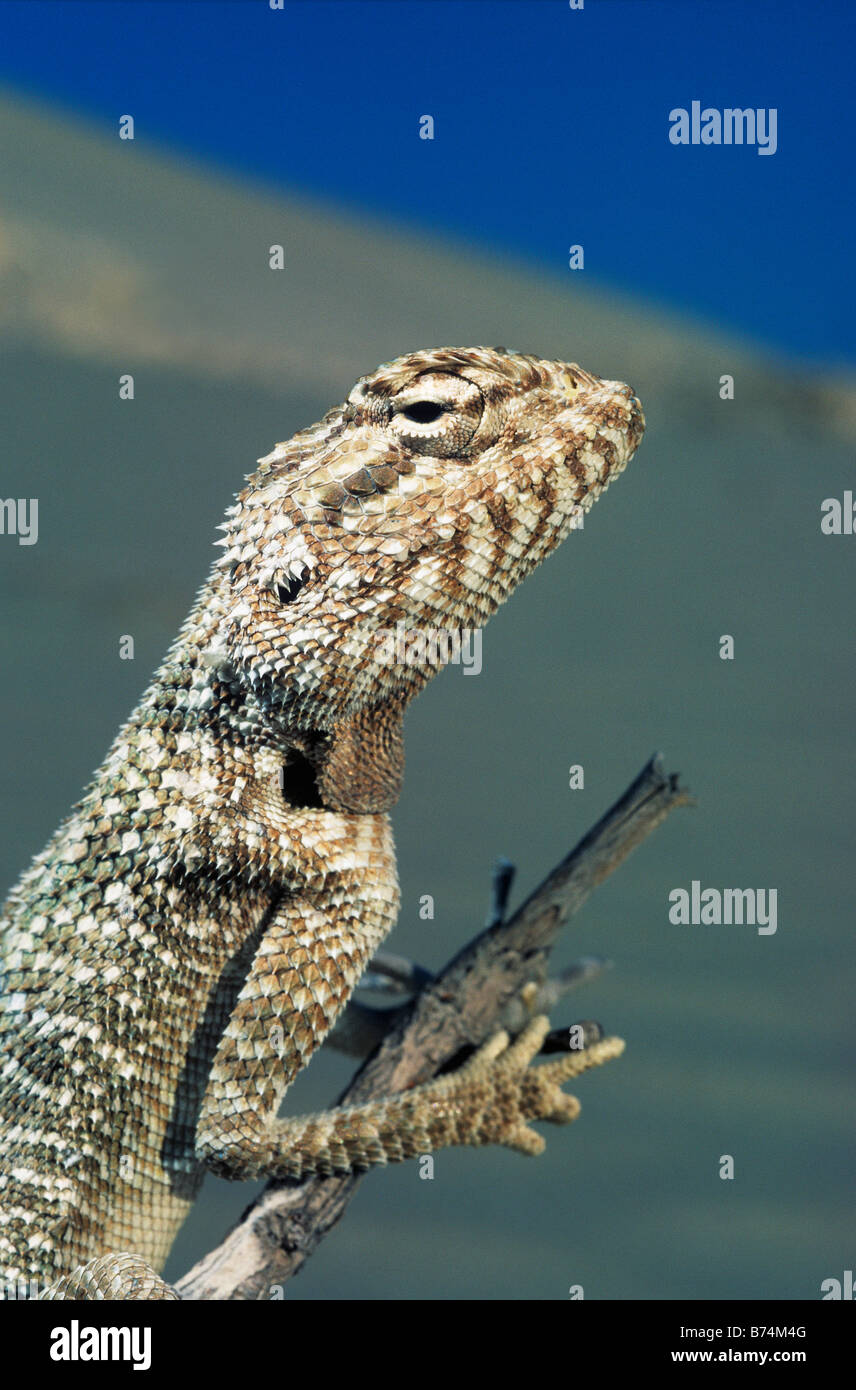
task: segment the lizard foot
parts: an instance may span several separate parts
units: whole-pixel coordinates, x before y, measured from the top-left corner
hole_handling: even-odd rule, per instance
[[[504,1030],[495,1034],[457,1071],[434,1083],[433,1111],[447,1120],[454,1115],[458,1143],[471,1144],[498,1143],[529,1155],[538,1155],[545,1149],[545,1138],[530,1127],[530,1120],[569,1123],[580,1114],[579,1100],[560,1089],[565,1081],[622,1054],[625,1043],[617,1037],[605,1037],[586,1048],[569,1052],[537,1067],[531,1065],[551,1027],[545,1015],[533,1018],[513,1042]]]

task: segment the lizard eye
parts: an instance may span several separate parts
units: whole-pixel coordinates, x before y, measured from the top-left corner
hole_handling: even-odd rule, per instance
[[[425,372],[401,391],[391,405],[390,430],[413,452],[436,457],[466,457],[469,443],[479,427],[484,407],[482,394],[478,386],[464,378],[448,372]]]
[[[414,402],[402,409],[399,413],[412,423],[423,424],[435,423],[447,411],[447,407],[443,404],[433,401],[424,400]]]

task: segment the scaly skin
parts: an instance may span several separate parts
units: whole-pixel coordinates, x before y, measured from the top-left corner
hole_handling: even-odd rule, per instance
[[[0,1047],[0,1279],[54,1285],[47,1297],[173,1297],[157,1275],[207,1168],[236,1179],[322,1173],[396,1160],[445,1144],[498,1142],[532,1153],[544,1145],[527,1120],[574,1118],[578,1103],[560,1091],[561,1080],[620,1051],[617,1039],[532,1069],[546,1023],[537,1019],[512,1047],[499,1036],[459,1071],[397,1097],[312,1117],[277,1120],[281,1096],[332,1025],[397,914],[398,886],[388,811],[398,796],[403,766],[401,724],[404,708],[435,668],[385,660],[384,636],[394,629],[477,629],[569,531],[632,456],[645,424],[631,389],[568,365],[496,349],[422,351],[396,360],[358,382],[345,404],[265,457],[226,516],[224,551],[163,664],[79,803],[11,893],[4,911]]]

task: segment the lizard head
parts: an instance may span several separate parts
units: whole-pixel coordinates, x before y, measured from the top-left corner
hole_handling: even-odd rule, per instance
[[[288,706],[294,719],[320,726],[383,701],[409,699],[443,661],[428,642],[423,662],[405,661],[393,635],[479,629],[531,570],[556,547],[632,457],[644,430],[643,412],[630,387],[594,376],[575,365],[496,348],[421,351],[390,362],[357,382],[345,403],[262,459],[228,515],[221,565],[229,577],[229,657],[254,685]]]

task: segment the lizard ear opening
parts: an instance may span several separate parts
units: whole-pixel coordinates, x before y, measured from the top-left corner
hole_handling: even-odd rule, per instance
[[[316,771],[309,759],[297,750],[292,750],[288,763],[283,766],[281,776],[281,785],[283,797],[290,807],[297,809],[321,809],[323,805],[317,782]]]
[[[301,578],[290,576],[284,581],[278,581],[275,586],[276,595],[283,605],[294,602],[305,586],[305,576]]]

